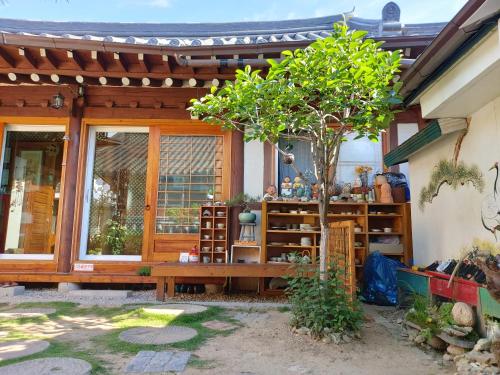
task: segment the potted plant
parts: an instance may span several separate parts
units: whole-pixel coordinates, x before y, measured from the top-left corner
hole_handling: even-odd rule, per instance
[[[254,203],[259,201],[259,197],[252,197],[244,193],[240,193],[234,197],[224,203],[230,207],[234,206],[238,206],[242,208],[242,212],[238,216],[240,223],[255,223],[256,219],[256,214],[251,212],[250,203]]]

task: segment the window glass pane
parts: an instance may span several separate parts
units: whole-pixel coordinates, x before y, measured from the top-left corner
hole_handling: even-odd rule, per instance
[[[156,233],[199,233],[199,226],[198,207],[208,200],[211,195],[214,200],[221,200],[222,184],[223,142],[222,137],[218,136],[161,136],[158,195],[156,225]]]
[[[355,167],[359,165],[366,165],[371,166],[374,172],[382,172],[382,149],[381,142],[375,143],[366,138],[354,140],[355,134],[349,134],[345,136],[349,141],[342,143],[337,172],[337,180],[339,184],[348,183],[353,183],[356,177]],[[288,144],[292,147],[291,151],[295,157],[295,163],[300,171],[302,171],[311,181],[315,181],[314,172],[314,165],[309,141],[283,137],[279,141],[279,148],[284,149]],[[292,181],[296,174],[295,170],[289,165],[283,163],[282,154],[279,155],[278,170],[279,187],[285,175],[291,177]]]
[[[148,143],[148,133],[102,132],[96,132],[94,161],[91,185],[91,194],[87,251],[87,255],[140,255],[142,250],[144,223],[144,215]]]
[[[0,254],[54,254],[60,191],[60,187],[64,144],[63,137],[65,132],[29,131],[11,131],[7,130],[5,136],[5,147],[3,153],[3,162],[0,189]]]

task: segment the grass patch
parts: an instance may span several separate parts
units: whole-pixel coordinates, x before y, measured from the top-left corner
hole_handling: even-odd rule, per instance
[[[2,361],[0,363],[0,368],[8,365],[33,359],[52,357],[70,357],[84,360],[88,362],[92,365],[91,375],[106,375],[110,374],[106,367],[106,362],[98,359],[95,352],[83,351],[76,351],[71,349],[69,345],[53,341],[50,341],[50,345],[47,350],[29,356],[13,359]]]
[[[191,355],[190,359],[188,363],[188,366],[199,369],[213,369],[217,367],[217,362],[214,360],[206,360],[202,359],[195,355]]]
[[[277,312],[278,311],[282,313],[288,312],[292,310],[291,309],[289,306],[281,306],[277,308]]]

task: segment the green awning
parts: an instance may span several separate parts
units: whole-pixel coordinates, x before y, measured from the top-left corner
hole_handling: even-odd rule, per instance
[[[431,121],[425,128],[417,133],[393,150],[384,156],[384,162],[387,167],[407,162],[409,157],[426,146],[432,143],[444,135],[460,130],[466,129],[467,124],[465,119],[460,118],[458,119],[440,119]]]

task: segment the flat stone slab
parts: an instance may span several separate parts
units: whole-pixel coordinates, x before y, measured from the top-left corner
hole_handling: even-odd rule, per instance
[[[23,295],[25,291],[25,287],[23,286],[12,286],[8,287],[1,287],[0,290],[0,297],[11,297],[21,295]]]
[[[0,312],[0,318],[11,318],[32,317],[38,317],[47,315],[55,313],[57,309],[51,308],[18,308],[20,309],[15,309],[7,311]]]
[[[150,351],[140,351],[131,361],[127,366],[124,373],[143,374],[165,374],[168,372],[183,372],[190,358],[191,354],[190,352],[182,352],[164,351],[160,352]]]
[[[87,362],[79,359],[59,357],[50,357],[46,358],[36,359],[22,362],[4,367],[0,367],[0,375],[77,375],[89,375],[93,367]]]
[[[0,361],[27,356],[46,350],[49,347],[49,343],[47,341],[37,340],[18,340],[12,341],[0,342]]]
[[[150,313],[179,316],[180,315],[187,315],[200,313],[205,311],[209,308],[201,305],[189,304],[164,304],[162,305],[157,305],[145,307],[143,309],[145,312]]]
[[[202,326],[209,329],[221,331],[231,330],[239,327],[233,324],[217,320],[211,320],[213,321],[209,321],[202,323]]]
[[[76,297],[91,297],[112,298],[127,298],[131,296],[132,292],[131,290],[96,290],[78,289],[76,290],[68,290],[68,295]]]
[[[165,327],[140,327],[129,329],[120,333],[119,338],[123,341],[138,344],[152,344],[154,345],[169,344],[188,340],[194,337],[198,334],[196,330],[189,327],[175,326],[169,326]]]

